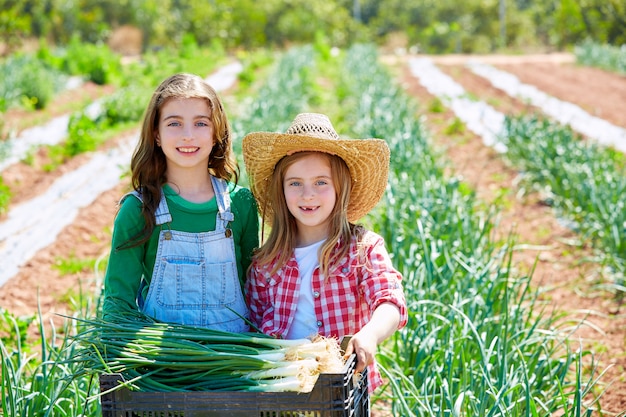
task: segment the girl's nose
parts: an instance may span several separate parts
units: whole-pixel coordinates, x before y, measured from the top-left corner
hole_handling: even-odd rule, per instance
[[[315,193],[313,187],[305,184],[302,189],[302,197],[305,198],[309,198],[313,197]]]
[[[182,131],[182,136],[183,140],[191,140],[193,137],[192,129],[191,126],[185,126]]]

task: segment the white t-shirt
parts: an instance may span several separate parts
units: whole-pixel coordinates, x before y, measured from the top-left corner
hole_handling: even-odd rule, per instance
[[[319,264],[318,250],[325,241],[320,241],[305,247],[299,248],[295,248],[295,257],[298,264],[300,281],[300,292],[295,315],[287,336],[288,339],[294,339],[305,338],[319,333],[315,314],[313,292],[312,289],[312,276],[314,270]]]

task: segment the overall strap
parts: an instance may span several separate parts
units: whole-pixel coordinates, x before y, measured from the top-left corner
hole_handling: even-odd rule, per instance
[[[228,223],[234,221],[234,215],[230,209],[230,196],[228,188],[228,183],[223,179],[217,178],[211,175],[211,178],[215,194],[217,204],[218,208],[218,215],[221,220],[223,224],[224,229],[228,228]]]
[[[172,217],[169,211],[166,201],[164,193],[161,193],[159,205],[155,213],[156,226],[161,225],[172,221]],[[123,196],[120,200],[120,205],[128,196],[132,195],[138,199],[143,202],[142,194],[135,190],[133,190]]]

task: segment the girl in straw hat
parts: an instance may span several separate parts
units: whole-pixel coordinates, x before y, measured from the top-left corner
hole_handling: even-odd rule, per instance
[[[256,198],[263,219],[271,228],[268,238],[255,255],[246,282],[246,296],[250,309],[252,322],[263,332],[278,337],[291,339],[320,335],[339,339],[351,335],[345,354],[357,353],[357,372],[367,368],[371,391],[383,383],[374,361],[377,345],[407,323],[407,313],[400,273],[393,267],[382,237],[354,223],[377,204],[386,188],[390,152],[385,141],[378,139],[340,139],[326,115],[306,113],[297,116],[285,134],[262,132],[248,134],[243,140],[243,155],[253,194]]]
[[[237,186],[238,168],[233,155],[229,124],[223,106],[214,89],[198,76],[184,73],[170,76],[157,87],[147,108],[139,141],[131,161],[133,192],[123,197],[115,221],[110,255],[104,283],[104,314],[121,312],[125,309],[137,309],[161,321],[193,325],[235,332],[246,331],[250,328],[244,318],[249,315],[243,294],[243,284],[253,249],[258,247],[258,216],[256,203],[249,189]]]

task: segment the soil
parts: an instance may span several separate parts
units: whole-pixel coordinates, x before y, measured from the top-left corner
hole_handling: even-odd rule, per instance
[[[504,209],[499,220],[498,231],[503,236],[513,231],[517,236],[516,266],[520,273],[532,273],[533,285],[542,288],[542,300],[562,318],[563,329],[570,326],[572,334],[571,340],[593,353],[599,371],[604,371],[593,393],[599,398],[603,417],[626,413],[626,311],[614,295],[599,288],[605,278],[595,263],[584,261],[593,258],[592,249],[580,243],[574,233],[563,225],[538,195],[519,192],[518,173],[504,163],[500,155],[482,143],[482,139],[466,131],[454,134],[444,133],[455,117],[451,112],[433,113],[428,110],[433,98],[410,73],[405,57],[386,59],[405,91],[417,99],[420,113],[431,132],[434,145],[444,150],[451,163],[450,174],[460,176],[477,190],[479,197],[487,202],[505,199]],[[75,222],[60,233],[56,243],[42,250],[20,270],[19,274],[0,287],[0,306],[16,316],[30,316],[39,308],[45,321],[60,324],[58,313],[71,314],[81,292],[91,291],[101,284],[90,268],[74,274],[63,274],[55,266],[60,258],[97,259],[107,254],[117,200],[129,188],[126,180],[81,211]],[[543,55],[478,57],[485,61],[514,74],[523,82],[534,85],[544,92],[562,100],[574,103],[591,113],[626,129],[626,77],[600,70],[576,66],[568,53]],[[479,97],[504,113],[532,112],[537,110],[522,102],[510,98],[464,67],[467,56],[433,57],[443,71],[454,77],[472,96]],[[51,180],[51,176],[24,164],[16,164],[1,174],[11,188],[16,202],[29,198]],[[372,415],[384,415],[374,404]],[[585,372],[589,375],[591,364],[588,357]],[[62,100],[74,100],[69,93]],[[62,109],[62,103],[55,103],[54,107]]]

